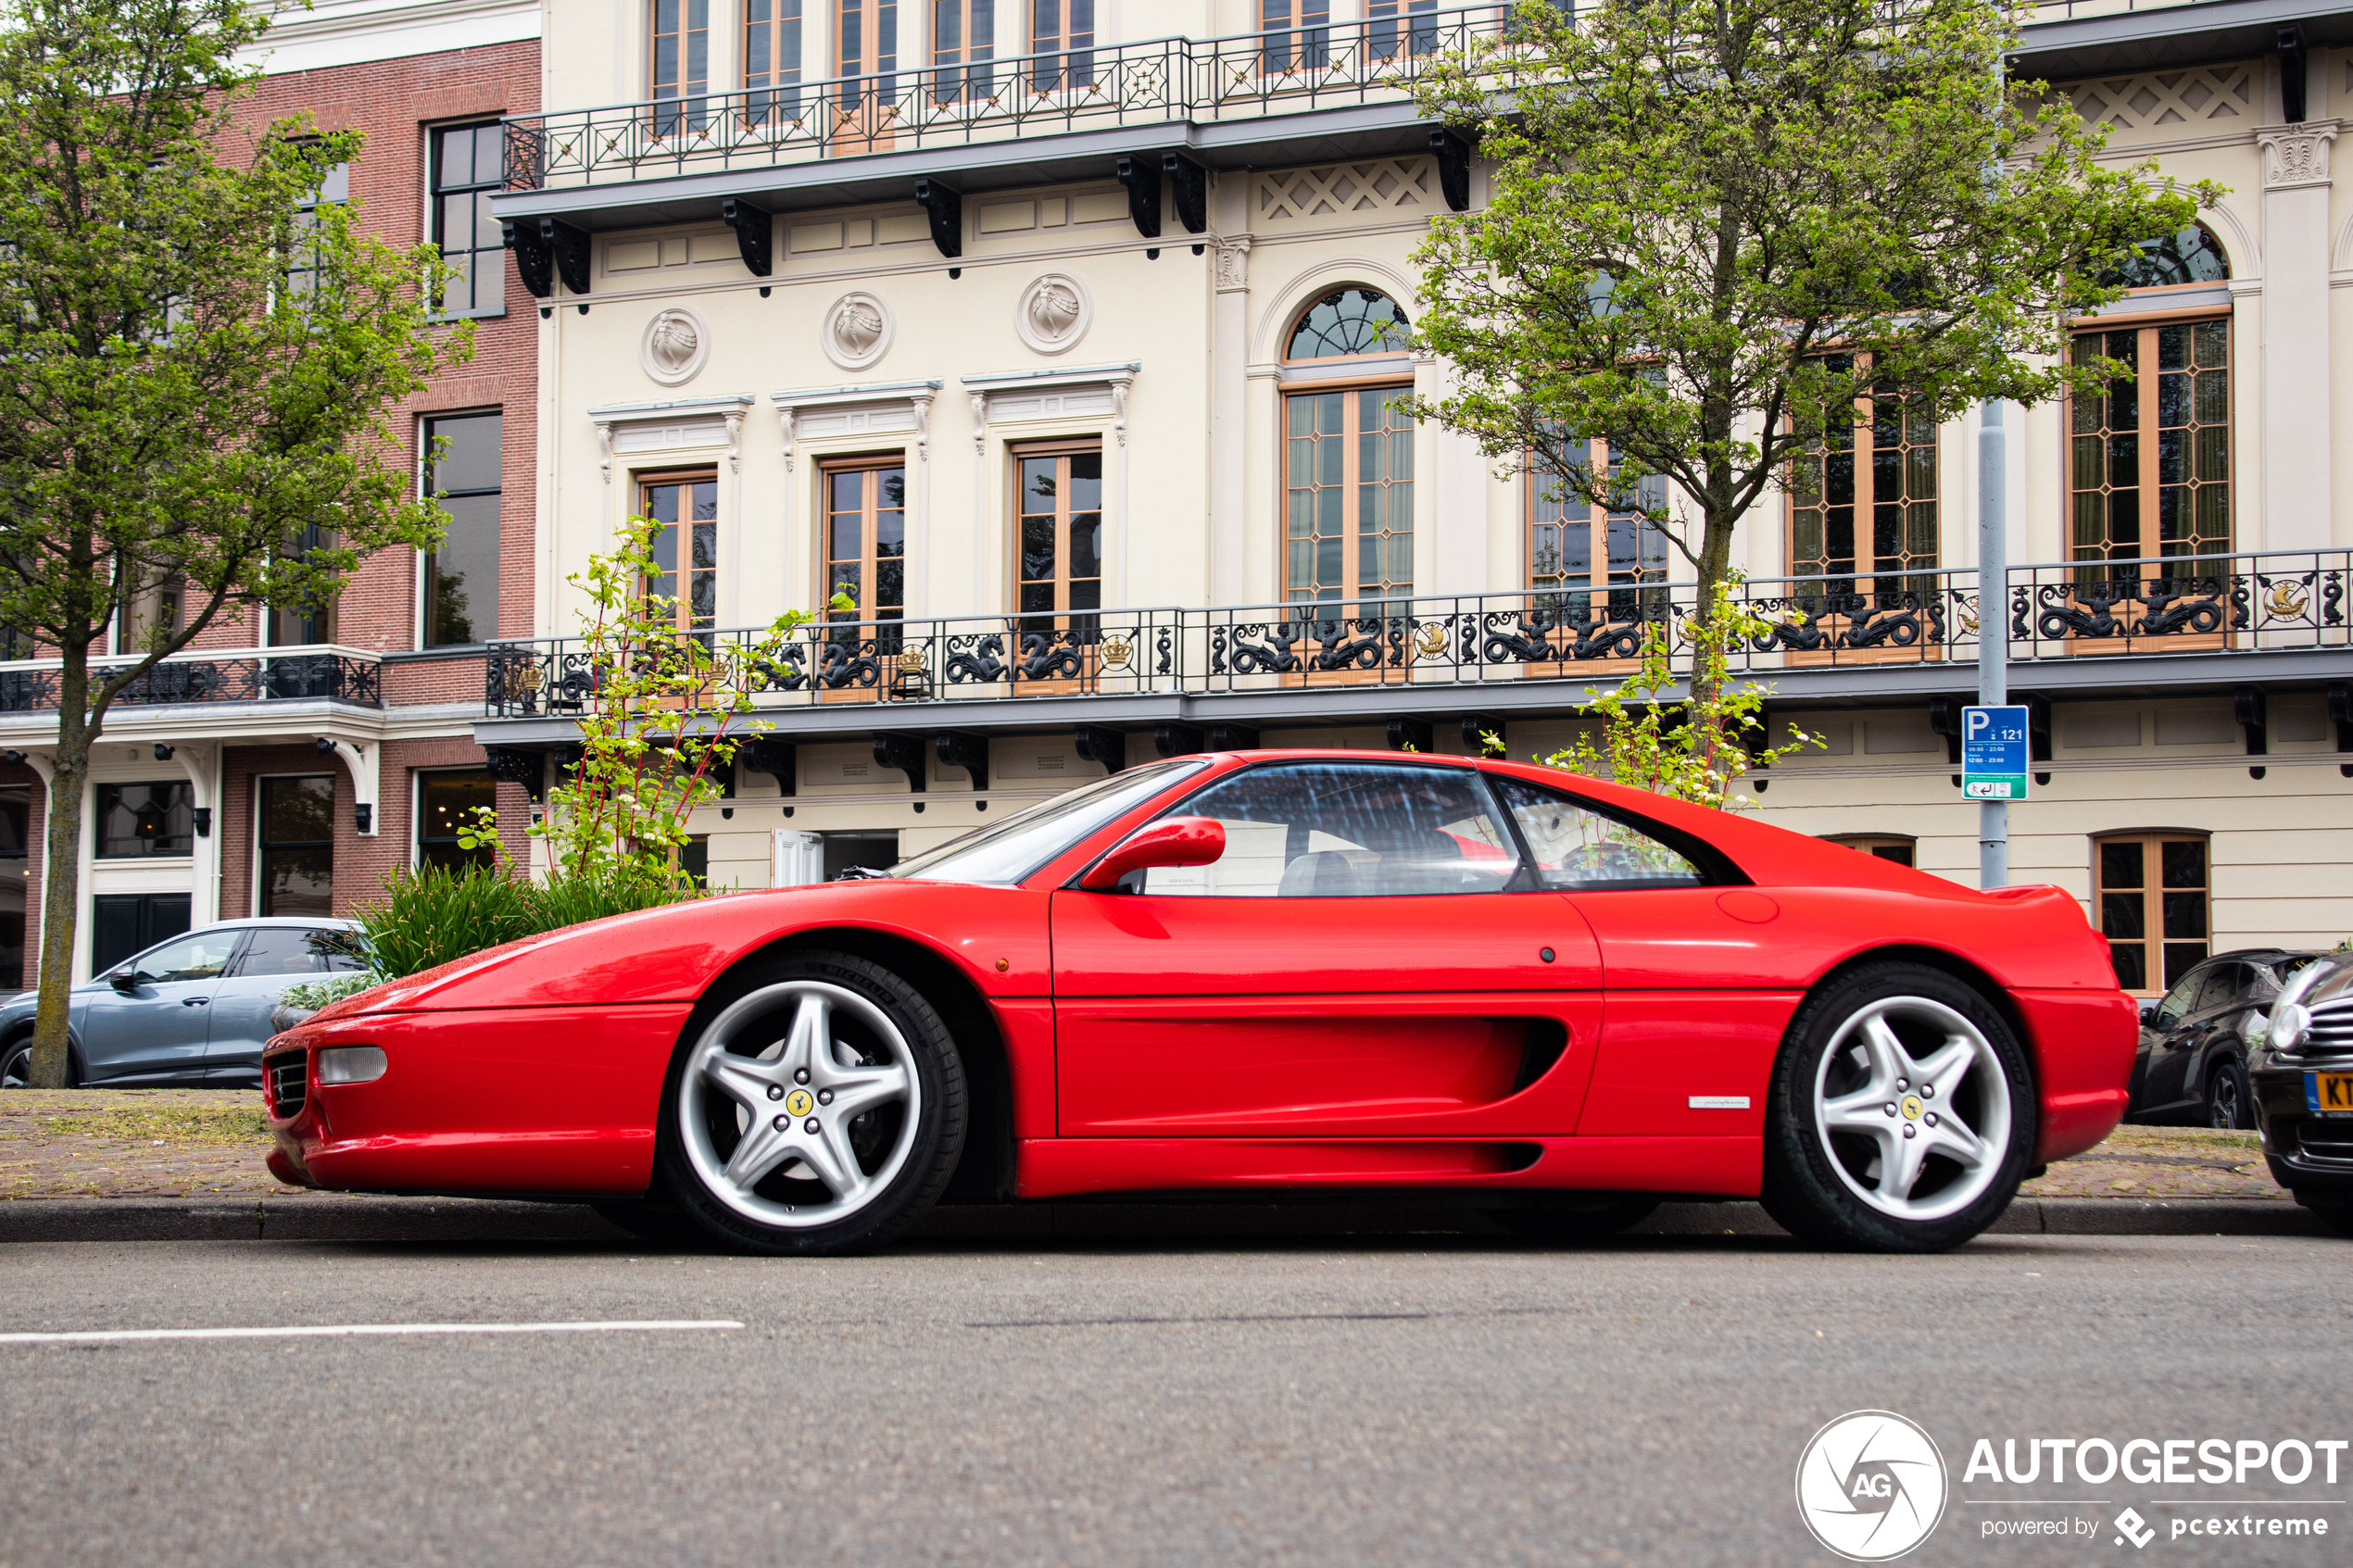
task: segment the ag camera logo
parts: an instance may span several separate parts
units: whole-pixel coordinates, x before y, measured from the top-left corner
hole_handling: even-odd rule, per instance
[[[1835,1554],[1853,1562],[1880,1562],[1901,1557],[1923,1542],[1939,1523],[1948,1499],[1949,1477],[1940,1451],[1929,1435],[1915,1423],[1894,1412],[1872,1410],[1851,1412],[1824,1425],[1806,1445],[1796,1470],[1796,1496],[1801,1516],[1818,1542]]]

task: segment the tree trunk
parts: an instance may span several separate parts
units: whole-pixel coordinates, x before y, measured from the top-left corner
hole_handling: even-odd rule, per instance
[[[39,994],[28,1084],[34,1088],[72,1087],[69,1036],[69,999],[79,901],[79,854],[90,749],[94,734],[86,709],[89,675],[86,646],[67,646],[62,651],[57,745],[49,788],[38,973]]]

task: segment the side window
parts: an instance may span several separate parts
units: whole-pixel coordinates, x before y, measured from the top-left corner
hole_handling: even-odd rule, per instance
[[[354,936],[345,932],[293,927],[263,927],[255,929],[236,962],[237,977],[273,977],[356,971],[363,966]]]
[[[1544,887],[1576,891],[1630,890],[1703,886],[1711,880],[1685,855],[1639,829],[1600,813],[1567,795],[1515,779],[1498,777],[1493,781],[1535,859],[1538,874]]]
[[[2227,1006],[2251,987],[2252,976],[2247,965],[2236,963],[2216,964],[2208,972],[2194,1004],[2195,1011],[2204,1012]]]
[[[139,981],[149,984],[219,979],[226,970],[239,932],[215,930],[187,936],[153,950],[132,961]]]
[[[1390,897],[1496,892],[1511,881],[1518,862],[1478,775],[1466,771],[1318,761],[1254,768],[1226,778],[1174,808],[1171,814],[1213,817],[1226,827],[1227,848],[1222,859],[1203,868],[1153,868],[1143,875],[1146,894],[1268,897]]]
[[[2206,988],[2208,971],[2198,970],[2182,977],[2164,997],[2152,1019],[2153,1026],[2160,1030],[2168,1028],[2178,1022],[2192,1010],[2197,997]]]

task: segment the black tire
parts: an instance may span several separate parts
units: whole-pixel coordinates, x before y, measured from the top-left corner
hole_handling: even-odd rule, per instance
[[[944,1191],[961,1157],[968,1122],[967,1082],[957,1045],[938,1012],[914,986],[877,962],[836,951],[813,951],[749,963],[721,983],[697,1007],[679,1040],[665,1083],[657,1140],[656,1182],[649,1202],[673,1205],[711,1238],[737,1250],[766,1255],[837,1254],[879,1248],[915,1222]],[[768,1094],[791,1114],[775,1117],[775,1140],[706,1082],[686,1085],[690,1061],[724,1062],[728,1074],[746,1069],[774,1071],[775,1062],[728,1047],[761,1035],[789,1053],[777,1021],[793,1010],[781,1030],[787,1036],[812,995],[835,998],[826,1005],[849,1016],[827,1022],[828,1051],[845,1045],[857,1057],[847,1072],[896,1072],[908,1091],[896,1107],[888,1105],[825,1127],[823,1137],[799,1140],[794,1118],[810,1111],[806,1126],[816,1135],[821,1112],[790,1083],[819,1086],[805,1075],[772,1085]],[[754,1135],[772,1143],[790,1138],[812,1145],[807,1162],[790,1157],[751,1185],[728,1188],[714,1165],[727,1161]],[[855,1202],[826,1186],[814,1172],[819,1150],[853,1149]],[[873,1172],[865,1163],[886,1141],[890,1147]]]
[[[2353,1198],[2339,1194],[2332,1194],[2325,1198],[2313,1197],[2298,1191],[2296,1196],[2297,1201],[2330,1228],[2342,1236],[2353,1237]]]
[[[1490,1210],[1487,1216],[1512,1234],[1536,1239],[1561,1241],[1594,1240],[1618,1235],[1647,1219],[1659,1206],[1659,1199],[1639,1195],[1593,1193],[1562,1195],[1559,1198],[1529,1205]]]
[[[0,1047],[0,1089],[15,1089],[29,1087],[31,1042],[29,1035]]]
[[[1793,1019],[1776,1062],[1768,1097],[1762,1202],[1775,1221],[1804,1240],[1832,1248],[1912,1253],[1938,1252],[1969,1241],[1997,1219],[2014,1196],[2035,1146],[2038,1118],[2032,1068],[2017,1034],[1978,990],[1942,971],[1906,962],[1882,961],[1842,974],[1807,999]],[[1865,1062],[1863,1019],[1876,1015],[1891,1028],[1914,1071],[1937,1054],[1936,1034],[1966,1028],[1965,1076],[1950,1084],[1942,1102],[1904,1076],[1902,1090],[1886,1090],[1878,1061]],[[1869,1136],[1841,1131],[1825,1137],[1816,1099],[1868,1100],[1872,1118],[1881,1091],[1888,1092],[1886,1127],[1872,1120]],[[1865,1196],[1894,1175],[1882,1163],[1900,1154],[1918,1162],[1919,1178],[1908,1193]],[[1980,1154],[1971,1167],[1940,1151],[1960,1133],[1969,1133]],[[2000,1135],[1977,1135],[1981,1124]]]
[[[2222,1056],[2209,1064],[2203,1105],[2203,1125],[2216,1129],[2249,1130],[2253,1127],[2250,1089],[2243,1064],[2233,1056]]]

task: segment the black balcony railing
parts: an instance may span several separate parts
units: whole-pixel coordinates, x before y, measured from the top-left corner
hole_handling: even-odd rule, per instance
[[[1462,685],[1556,679],[1577,687],[1614,682],[1640,658],[1648,633],[1665,638],[1676,673],[1690,672],[1693,585],[1660,583],[1344,603],[1108,610],[1062,618],[1026,615],[809,625],[779,647],[756,654],[763,630],[702,633],[721,663],[739,667],[760,708],[1253,691],[1347,684]],[[2165,653],[2353,649],[2353,549],[2014,567],[2002,597],[2011,659],[2025,662]],[[1746,582],[1738,594],[1759,625],[1729,657],[1734,671],[1754,677],[1816,667],[1974,662],[1982,614],[1976,571],[1956,569]],[[487,712],[495,718],[561,717],[585,710],[604,679],[596,655],[576,638],[494,644],[486,673]]]
[[[1197,40],[1173,38],[749,90],[518,117],[506,120],[504,179],[509,191],[613,183],[654,176],[707,172],[1180,120],[1214,121],[1405,99],[1432,62],[1509,31],[1509,7],[1491,4],[1455,10]],[[1505,49],[1491,61],[1499,77],[1509,77],[1514,56]]]
[[[125,687],[115,700],[119,708],[297,700],[339,702],[367,708],[383,708],[381,668],[375,658],[345,650],[297,650],[213,658],[176,658],[161,662]],[[0,713],[52,711],[57,707],[59,672],[53,661],[0,668]],[[93,678],[103,677],[107,661],[95,661]]]

